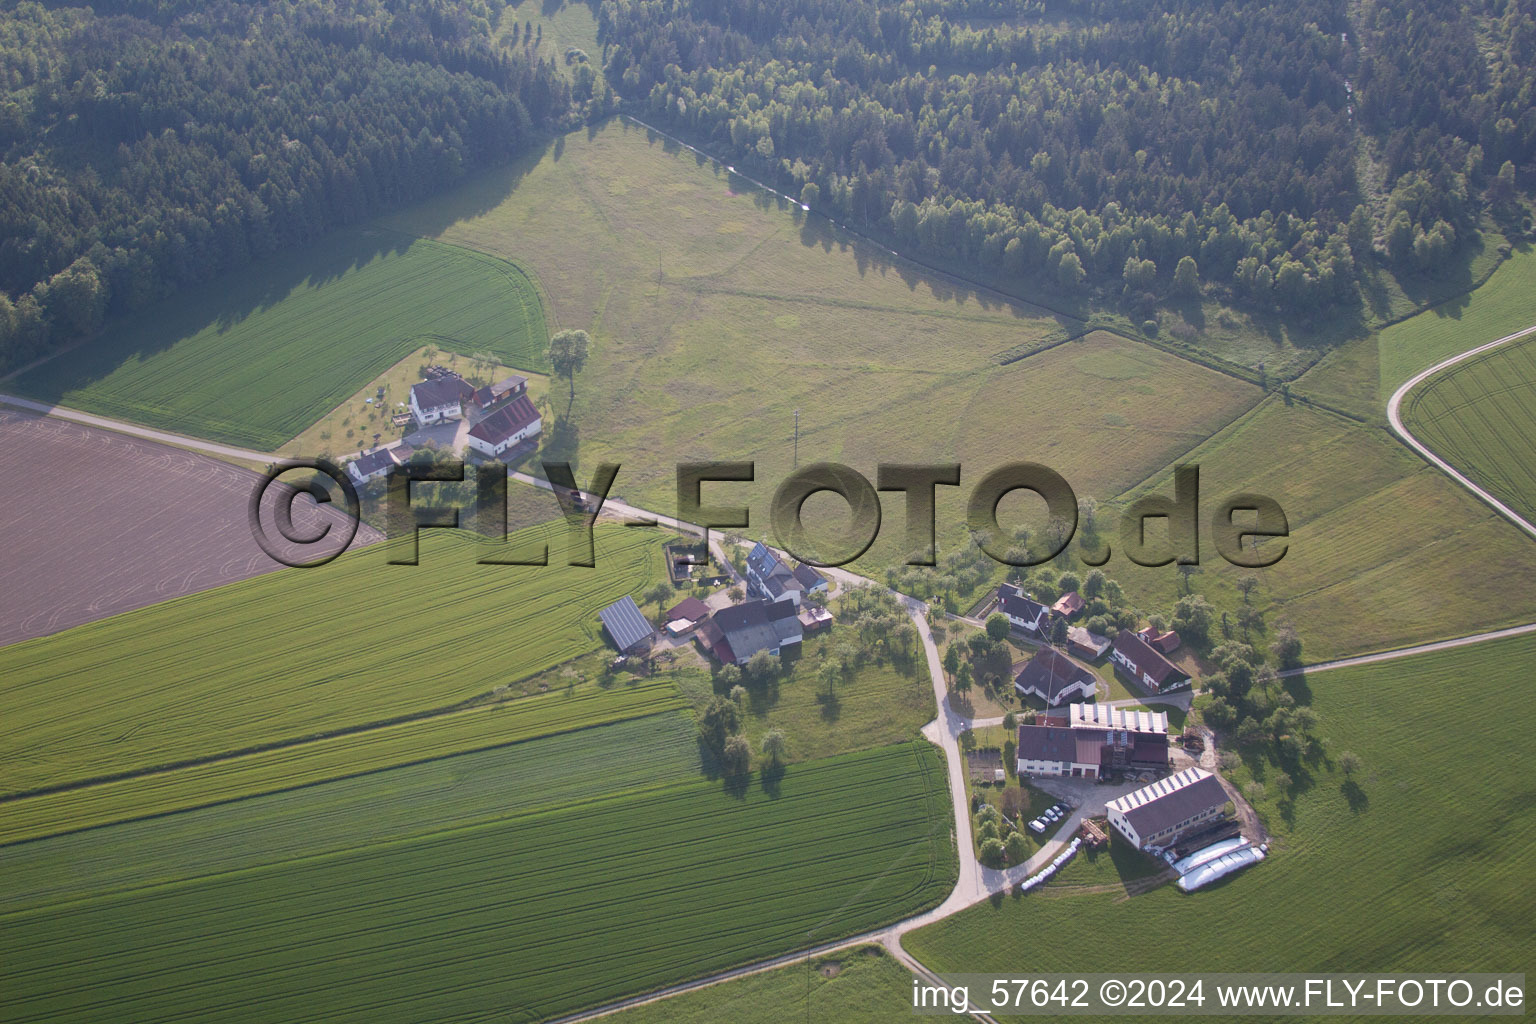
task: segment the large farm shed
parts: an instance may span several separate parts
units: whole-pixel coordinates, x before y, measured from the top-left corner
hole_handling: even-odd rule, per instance
[[[1192,767],[1107,803],[1108,821],[1138,849],[1154,846],[1166,846],[1170,840],[1193,826],[1222,814],[1228,801],[1226,791],[1216,776],[1199,768]]]

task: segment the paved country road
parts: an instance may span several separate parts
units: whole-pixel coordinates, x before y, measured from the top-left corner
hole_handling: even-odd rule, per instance
[[[1494,341],[1478,346],[1442,361],[1414,376],[1395,391],[1388,402],[1387,413],[1392,430],[1406,443],[1424,458],[1453,478],[1530,535],[1536,538],[1536,527],[1438,456],[1412,434],[1403,423],[1400,414],[1401,402],[1411,390],[1426,379],[1463,361],[1536,333],[1536,324]]]

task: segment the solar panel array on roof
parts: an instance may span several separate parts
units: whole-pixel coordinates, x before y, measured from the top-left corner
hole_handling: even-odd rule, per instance
[[[1106,706],[1095,703],[1073,703],[1071,707],[1071,725],[1075,728],[1102,728],[1126,730],[1131,732],[1168,734],[1168,715],[1162,712],[1131,710]]]
[[[599,616],[611,639],[621,651],[628,651],[653,637],[654,630],[631,597],[626,596],[599,612]]]

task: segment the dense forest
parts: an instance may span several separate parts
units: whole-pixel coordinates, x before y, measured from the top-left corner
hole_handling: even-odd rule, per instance
[[[1536,0],[1363,0],[1298,0],[1282,5],[1176,0],[1152,8],[1130,0],[740,0],[605,0],[599,13],[608,82],[626,98],[679,130],[720,148],[812,206],[929,257],[1051,283],[1061,294],[1106,297],[1145,309],[1166,298],[1209,292],[1262,309],[1325,310],[1359,302],[1357,282],[1368,263],[1406,274],[1432,274],[1476,231],[1485,206],[1514,234],[1530,227],[1518,190],[1529,183],[1535,144]]]
[[[0,5],[0,365],[16,364],[97,329],[106,315],[128,310],[334,228],[449,186],[475,169],[503,161],[569,120],[570,88],[556,67],[529,48],[504,49],[492,35],[503,6],[498,0],[330,0],[298,4],[276,0],[107,0],[86,6]]]
[[[1168,0],[1153,9],[1131,0],[607,0],[597,7],[605,75],[580,66],[571,81],[542,53],[532,24],[504,31],[505,0],[104,0],[89,7],[0,1],[0,368],[47,353],[146,303],[347,223],[430,194],[614,105],[616,98],[725,153],[805,202],[914,254],[1138,313],[1205,294],[1253,308],[1326,315],[1359,302],[1358,282],[1367,274],[1436,275],[1490,216],[1511,237],[1531,231],[1524,195],[1536,182],[1536,0],[1298,0],[1279,6],[1226,0]]]

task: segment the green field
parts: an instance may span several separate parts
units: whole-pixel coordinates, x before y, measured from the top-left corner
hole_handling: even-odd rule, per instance
[[[0,914],[87,896],[119,892],[377,844],[554,807],[569,807],[621,792],[648,789],[696,778],[700,767],[693,720],[679,711],[415,763],[200,809],[0,847]],[[600,771],[593,767],[615,748],[626,752]]]
[[[115,323],[97,338],[18,377],[11,386],[32,397],[188,434],[269,451],[293,438],[406,355],[428,343],[467,355],[486,350],[508,365],[543,372],[546,330],[538,294],[528,277],[514,264],[460,247],[385,233],[342,232],[303,252],[276,257]]]
[[[1292,685],[1301,693],[1309,686],[1332,761],[1301,777],[1289,814],[1270,797],[1258,807],[1279,840],[1271,859],[1201,893],[1186,896],[1170,885],[1127,900],[1117,884],[1100,893],[1057,897],[1031,895],[982,906],[909,934],[903,944],[926,965],[938,971],[1075,971],[1253,970],[1290,971],[1519,971],[1536,953],[1536,897],[1526,883],[1536,868],[1536,787],[1514,766],[1536,752],[1526,716],[1499,712],[1526,700],[1536,637],[1524,637],[1316,675]],[[1362,766],[1351,780],[1336,763],[1343,752],[1356,753]],[[1462,680],[1476,680],[1471,690],[1455,696]]]
[[[899,742],[916,736],[921,727],[936,716],[932,684],[924,666],[910,673],[889,664],[865,664],[836,685],[830,698],[817,674],[829,649],[837,642],[837,625],[829,635],[805,639],[802,654],[789,673],[765,692],[749,693],[741,729],[755,751],[760,750],[762,736],[772,728],[783,732],[787,743],[787,759],[792,763]],[[701,670],[675,672],[674,677],[681,692],[699,712],[714,693],[711,677]]]
[[[563,527],[553,526],[551,567],[477,565],[485,549],[464,531],[425,531],[418,566],[387,565],[391,544],[374,545],[318,569],[281,571],[82,626],[60,634],[0,649],[0,716],[8,723],[0,744],[0,792],[14,793],[133,771],[141,771],[389,720],[455,705],[601,646],[597,611],[620,596],[642,592],[662,575],[659,534],[599,526],[595,570],[563,566]]]
[[[771,793],[754,783],[741,798],[706,780],[463,829],[0,916],[0,980],[10,1021],[74,1020],[108,1014],[114,1019],[296,1020],[469,1019],[536,1020],[898,919],[941,900],[955,879],[941,757],[932,746],[915,742],[791,768]]]
[[[615,1024],[742,1024],[777,1024],[800,1019],[841,1024],[885,1024],[911,1014],[911,974],[880,946],[866,946],[730,981],[624,1011],[605,1018]]]
[[[1254,412],[1192,451],[1186,460],[1200,465],[1202,514],[1206,522],[1223,496],[1250,490],[1275,498],[1286,512],[1291,532],[1287,553],[1276,566],[1255,571],[1261,582],[1254,600],[1265,613],[1269,631],[1258,638],[1264,645],[1280,619],[1294,623],[1309,661],[1460,635],[1536,619],[1536,594],[1528,584],[1536,570],[1536,546],[1517,529],[1383,431],[1273,397]],[[1132,603],[1148,611],[1171,610],[1181,590],[1175,567],[1140,569],[1117,557],[1105,570],[1124,585]],[[1234,614],[1242,602],[1233,585],[1246,572],[1222,561],[1205,533],[1202,545],[1202,572],[1191,581],[1218,608]],[[1170,473],[1150,480],[1149,488],[1171,495]]]
[[[1536,249],[1525,247],[1502,264],[1482,286],[1368,336],[1341,346],[1296,382],[1293,390],[1379,422],[1385,419],[1385,403],[1394,390],[1417,373],[1450,356],[1536,324]]]
[[[253,796],[525,740],[682,709],[686,703],[670,678],[651,681],[619,681],[606,687],[590,682],[450,713],[166,771],[138,775],[0,804],[0,845]]]
[[[1500,347],[1452,367],[1421,384],[1406,396],[1402,408],[1403,424],[1424,444],[1528,520],[1536,518],[1536,340],[1529,338]]]
[[[630,123],[616,119],[590,132],[567,134],[550,152],[385,221],[391,227],[518,260],[536,274],[558,326],[591,328],[595,342],[589,366],[578,378],[572,416],[580,431],[575,451],[584,466],[606,459],[623,464],[615,492],[663,512],[675,507],[675,462],[705,458],[755,459],[757,483],[720,490],[753,506],[754,531],[766,525],[769,498],[793,464],[795,415],[799,411],[799,460],[841,460],[873,476],[876,461],[959,460],[972,481],[1001,462],[1032,458],[1054,465],[1083,493],[1106,497],[1144,478],[1259,400],[1258,388],[1158,351],[1100,334],[1001,365],[1004,358],[1082,333],[1084,325],[923,272],[765,198],[740,180]],[[893,547],[870,554],[870,566],[903,553]],[[960,509],[964,500],[945,487],[940,496]],[[892,506],[890,534],[898,535],[899,510]]]

